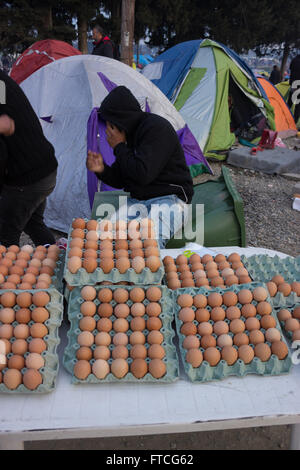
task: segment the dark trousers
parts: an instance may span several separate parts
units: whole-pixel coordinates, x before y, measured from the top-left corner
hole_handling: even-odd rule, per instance
[[[46,199],[51,194],[55,187],[56,183],[56,170],[52,174],[33,184],[24,186],[16,186],[4,185],[1,193],[0,204],[0,243],[6,246],[14,245],[19,245],[20,236],[23,231],[31,238],[35,245],[55,244],[55,239],[52,233],[46,226],[44,222],[44,213],[46,206]]]

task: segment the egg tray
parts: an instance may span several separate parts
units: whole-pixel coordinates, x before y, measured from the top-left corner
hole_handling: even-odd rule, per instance
[[[49,311],[50,315],[49,319],[44,324],[48,327],[49,334],[43,338],[47,345],[47,350],[42,353],[42,355],[45,361],[45,366],[39,370],[43,378],[43,383],[38,386],[36,390],[28,390],[22,383],[16,390],[9,390],[2,382],[0,385],[0,393],[17,394],[43,394],[51,392],[55,389],[56,379],[59,368],[59,358],[57,352],[58,345],[60,344],[60,338],[58,333],[63,317],[63,296],[55,288],[44,290],[8,290],[0,290],[0,296],[6,292],[13,292],[17,294],[28,292],[32,294],[42,291],[46,292],[50,295],[51,301],[44,307]],[[26,368],[23,368],[21,372],[25,372]],[[35,308],[32,305],[30,309]],[[18,310],[17,306],[14,310]],[[27,352],[24,357],[29,354]],[[29,341],[32,338],[28,338]],[[4,368],[2,372],[6,370]]]
[[[106,280],[115,284],[121,282],[130,282],[136,285],[151,285],[155,284],[160,285],[162,281],[165,272],[160,256],[160,267],[156,272],[152,272],[148,267],[145,267],[140,274],[137,274],[133,268],[130,268],[122,275],[117,268],[113,268],[110,273],[105,274],[99,265],[93,273],[88,273],[85,269],[81,268],[79,270],[76,274],[72,274],[67,268],[70,248],[69,246],[72,239],[71,236],[72,227],[69,232],[64,275],[65,281],[71,286],[95,285]],[[97,250],[98,255],[97,259],[98,265],[100,260],[99,258],[100,250]],[[87,232],[86,228],[84,232]],[[160,251],[159,245],[158,250]]]
[[[80,346],[77,342],[77,336],[81,331],[79,328],[79,321],[84,316],[79,312],[80,306],[83,301],[81,297],[81,288],[77,288],[72,291],[69,299],[68,312],[68,317],[71,324],[70,328],[67,334],[68,338],[68,345],[65,350],[63,360],[64,367],[72,376],[72,383],[75,384],[94,383],[92,384],[133,382],[138,383],[170,383],[179,379],[179,365],[177,351],[172,339],[175,337],[175,332],[171,325],[174,318],[174,311],[173,296],[171,291],[165,287],[160,286],[162,293],[162,297],[160,301],[162,308],[162,312],[159,317],[162,321],[162,328],[164,336],[164,341],[161,345],[165,348],[166,355],[163,360],[166,364],[166,373],[161,379],[155,379],[149,372],[141,379],[137,378],[129,371],[124,378],[120,379],[117,378],[110,372],[105,379],[98,379],[91,373],[86,380],[80,380],[75,377],[73,373],[74,364],[77,362],[75,355]],[[121,287],[129,291],[134,287],[118,286],[114,287],[108,286],[109,289],[114,290]],[[105,287],[97,286],[96,289],[97,293]],[[140,286],[146,290],[149,286]],[[112,316],[109,318],[113,321],[116,317]],[[133,360],[129,358],[128,361],[129,365]],[[100,301],[97,300],[95,304],[100,305]],[[116,302],[113,301],[110,303],[115,306]],[[133,304],[129,299],[128,305]],[[148,301],[144,300],[145,306]],[[127,349],[132,347],[128,344]],[[110,364],[112,359],[107,360]],[[95,361],[92,358],[91,364]],[[132,330],[128,330],[129,335]],[[113,349],[111,344],[109,349]],[[148,317],[145,314],[144,318]],[[147,343],[144,344],[147,348]]]
[[[179,289],[173,292],[175,307],[175,318],[177,334],[179,338],[179,345],[181,356],[185,371],[189,378],[193,382],[205,382],[215,380],[220,380],[232,375],[242,377],[249,374],[257,374],[267,376],[286,374],[291,370],[292,365],[292,361],[289,353],[287,357],[283,360],[279,360],[278,357],[272,354],[268,362],[263,362],[256,356],[250,364],[245,364],[242,360],[238,359],[234,365],[230,366],[225,361],[221,359],[219,363],[213,367],[207,362],[203,360],[202,364],[197,368],[193,368],[192,365],[186,362],[185,358],[187,350],[183,349],[183,342],[185,337],[180,331],[183,322],[177,317],[181,308],[177,303],[178,296],[182,294],[189,294],[193,296],[200,294],[207,296],[214,292],[219,292],[222,296],[225,292],[232,291],[236,293],[243,289],[248,289],[252,291],[257,287],[262,286],[267,290],[267,286],[263,283],[259,282],[254,282],[248,284],[238,285],[234,285],[225,289],[217,288],[209,290],[203,288],[193,288]],[[273,310],[271,314],[275,319],[277,324],[276,328],[281,332],[281,340],[285,342],[277,316]],[[266,300],[271,303],[269,295]],[[253,305],[258,302],[252,301]],[[206,309],[210,310],[209,305]],[[257,314],[257,318],[261,317]],[[222,348],[216,347],[220,350]],[[202,352],[204,351],[201,347]]]
[[[243,255],[241,259],[249,273],[250,276],[254,281],[267,283],[277,274],[282,275],[287,283],[300,282],[300,257],[295,258],[293,257],[279,258],[277,255],[273,257],[266,255],[255,255],[248,258]],[[293,291],[288,297],[279,292],[273,297],[271,297],[271,302],[275,308],[279,307],[284,308],[288,306],[292,306],[295,304],[300,302],[300,297]]]
[[[52,283],[50,287],[54,288],[60,292],[61,293],[63,293],[64,287],[64,276],[65,258],[66,252],[63,248],[62,250],[61,248],[59,258],[57,262],[56,267],[54,271],[54,275],[52,278]]]
[[[285,323],[284,321],[280,321],[281,328],[284,334],[288,339],[291,344],[292,340],[293,333],[290,331],[285,330]],[[300,307],[300,304],[296,304],[291,307],[285,307],[286,309],[292,313],[292,312],[295,308]],[[275,310],[277,315],[282,308],[276,308]]]

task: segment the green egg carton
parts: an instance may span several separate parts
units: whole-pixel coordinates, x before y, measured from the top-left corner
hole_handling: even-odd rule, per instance
[[[293,333],[290,331],[285,330],[285,322],[283,321],[278,322],[280,323],[282,330],[290,342],[292,342],[292,339]],[[287,310],[292,313],[295,308],[300,307],[300,303],[298,304],[296,304],[291,307],[283,307]],[[283,308],[279,308],[275,309],[277,316],[278,316],[279,311]]]
[[[216,292],[222,295],[226,292],[231,291],[237,293],[243,289],[248,289],[252,291],[257,287],[262,286],[267,290],[267,286],[263,283],[259,282],[248,283],[250,284],[234,285],[225,289],[217,288],[209,290],[204,288],[193,288],[179,289],[174,292],[176,330],[179,338],[179,344],[181,357],[186,374],[192,382],[204,382],[216,380],[220,380],[232,375],[242,377],[248,374],[255,374],[267,376],[271,375],[288,374],[292,366],[292,361],[289,353],[287,357],[283,360],[279,360],[277,356],[272,354],[268,362],[263,362],[256,356],[250,364],[245,364],[242,360],[238,359],[235,364],[229,366],[226,361],[222,360],[214,367],[204,360],[198,368],[194,368],[191,364],[187,363],[185,359],[187,351],[183,347],[183,342],[185,337],[180,330],[183,323],[178,317],[179,312],[181,308],[177,303],[177,298],[182,294],[189,294],[193,296],[200,294],[207,296],[212,293]],[[281,332],[281,340],[286,342],[282,334],[281,328],[276,315],[273,310],[271,315],[275,318],[277,326],[275,327]],[[265,301],[271,302],[269,295]],[[255,306],[257,302],[253,300],[252,302]],[[242,307],[238,302],[237,307]],[[199,339],[201,335],[196,334]],[[263,333],[266,330],[260,329]],[[217,346],[218,351],[222,350]],[[260,315],[255,316],[260,319]],[[244,316],[240,318],[244,321]],[[227,333],[232,337],[232,333]],[[229,319],[225,322],[230,323]],[[206,309],[211,310],[209,306]],[[211,319],[209,322],[214,323]],[[205,350],[200,348],[202,352]],[[226,306],[221,306],[226,309]],[[244,331],[247,335],[247,330]]]
[[[59,258],[57,262],[56,267],[54,271],[54,275],[52,278],[52,282],[51,287],[56,289],[57,290],[61,293],[63,293],[64,274],[65,260],[66,250],[62,249],[61,248]]]
[[[164,267],[160,256],[160,268],[154,273],[147,267],[144,268],[140,274],[137,274],[134,269],[130,267],[125,273],[121,274],[117,268],[113,268],[110,273],[104,273],[103,270],[99,266],[100,260],[99,256],[101,250],[97,250],[98,257],[97,258],[98,266],[93,273],[88,273],[84,268],[80,268],[76,274],[72,274],[68,269],[68,262],[70,247],[72,227],[69,232],[64,275],[65,281],[71,286],[96,285],[96,284],[104,281],[108,281],[116,284],[120,282],[129,282],[138,285],[150,285],[155,284],[160,285],[165,273]],[[159,246],[158,249],[160,252]]]
[[[28,292],[32,294],[39,292],[47,292],[50,296],[50,301],[45,308],[49,311],[50,317],[44,324],[48,327],[49,334],[43,338],[47,345],[47,350],[42,353],[45,363],[44,367],[39,370],[43,378],[43,383],[37,387],[37,389],[32,391],[28,389],[22,384],[15,390],[9,390],[2,382],[0,385],[0,393],[19,394],[43,394],[51,392],[55,389],[57,375],[59,368],[59,358],[57,352],[58,345],[60,344],[60,338],[58,333],[63,317],[63,296],[55,288],[44,290],[30,290],[26,291],[22,290],[11,290],[8,292],[14,292],[16,295],[24,292]],[[9,291],[7,290],[0,290],[0,296],[4,293]],[[29,309],[33,310],[36,306],[32,305]],[[17,311],[20,307],[16,306],[13,308]],[[30,336],[26,342],[30,342],[32,338]],[[14,342],[17,338],[12,338],[10,342]],[[24,368],[21,372],[23,373],[28,369]],[[16,326],[18,323],[14,321],[13,326]],[[26,358],[29,353],[27,353],[23,356]],[[6,357],[8,358],[13,354],[10,354]],[[5,374],[6,369],[2,370]],[[30,325],[35,322],[30,322],[29,327]]]
[[[277,274],[283,276],[286,282],[290,283],[294,282],[300,282],[300,257],[295,258],[293,257],[279,258],[277,255],[273,257],[266,255],[255,255],[248,258],[243,255],[241,259],[248,271],[251,278],[255,281],[267,283]],[[278,292],[275,296],[271,298],[272,303],[275,308],[281,307],[282,308],[293,305],[300,302],[300,298],[294,291],[288,296],[284,296],[282,293]]]
[[[165,348],[166,355],[163,360],[166,365],[166,373],[161,379],[156,379],[148,372],[143,378],[138,379],[129,371],[124,378],[120,379],[117,378],[110,372],[105,379],[97,379],[94,374],[90,374],[86,380],[80,380],[75,377],[73,373],[73,369],[76,362],[76,352],[80,347],[77,341],[77,336],[81,331],[79,328],[79,321],[83,316],[80,312],[80,305],[84,302],[81,296],[81,288],[77,288],[72,291],[69,300],[68,315],[71,325],[67,335],[68,337],[68,345],[65,350],[64,354],[63,363],[65,368],[72,376],[72,384],[78,384],[91,383],[95,384],[132,382],[137,383],[171,383],[179,379],[178,358],[176,348],[172,341],[175,336],[174,330],[172,327],[172,322],[174,318],[174,312],[173,295],[171,291],[165,287],[159,286],[162,292],[162,297],[159,302],[162,308],[162,312],[159,317],[162,321],[162,331],[164,335],[164,341],[161,345]],[[115,290],[120,287],[130,291],[134,287],[120,286],[113,287],[109,285],[108,289]],[[95,291],[99,292],[103,287],[97,286]],[[95,320],[101,319],[98,315],[94,315]],[[127,360],[129,366],[132,361],[129,357]],[[112,351],[114,345],[110,344],[109,349]],[[149,301],[146,299],[143,302],[146,306]],[[127,304],[132,306],[132,301],[128,300]],[[139,286],[146,290],[149,286]],[[100,301],[95,300],[96,305],[100,305]],[[148,318],[148,314],[144,314],[144,320]],[[114,322],[115,315],[109,318]],[[112,300],[111,304],[116,306],[116,302]],[[126,319],[130,321],[132,317],[129,315]],[[99,330],[94,330],[93,334],[96,335]],[[131,346],[129,343],[127,347],[130,351]],[[109,365],[113,359],[108,359]],[[131,330],[128,330],[128,334],[131,334]],[[93,365],[93,359],[89,362]],[[150,345],[145,343],[146,348]],[[145,335],[148,330],[144,330]],[[145,360],[149,363],[150,359]],[[111,332],[111,336],[115,333]]]

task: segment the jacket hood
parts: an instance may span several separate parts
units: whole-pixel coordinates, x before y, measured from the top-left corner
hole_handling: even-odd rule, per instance
[[[105,121],[109,121],[121,130],[124,130],[127,134],[131,134],[135,129],[143,118],[145,114],[141,109],[140,104],[128,88],[124,86],[119,86],[112,90],[109,94],[103,101],[98,112],[100,117]]]

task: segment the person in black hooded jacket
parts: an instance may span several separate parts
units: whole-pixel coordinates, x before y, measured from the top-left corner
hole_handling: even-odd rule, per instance
[[[133,201],[143,201],[149,207],[153,204],[158,202],[167,204],[176,203],[183,207],[191,202],[193,194],[193,183],[179,139],[173,127],[167,120],[160,116],[142,111],[138,102],[128,88],[119,85],[102,102],[99,112],[99,117],[107,123],[107,140],[110,146],[114,149],[115,161],[111,166],[106,165],[101,154],[89,151],[87,159],[87,168],[96,173],[97,177],[105,183],[115,188],[123,189],[129,193]],[[172,235],[177,228],[173,226]]]

